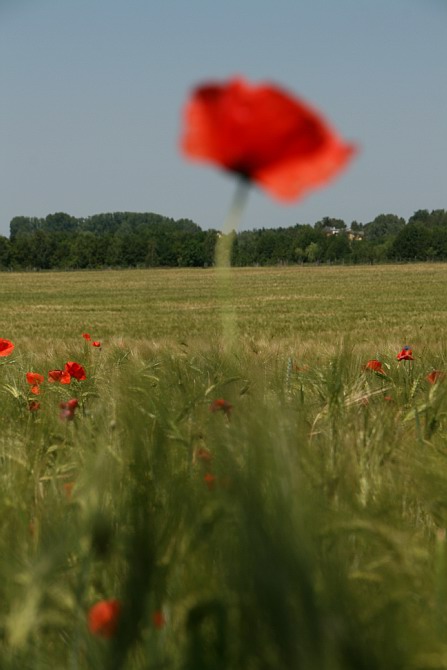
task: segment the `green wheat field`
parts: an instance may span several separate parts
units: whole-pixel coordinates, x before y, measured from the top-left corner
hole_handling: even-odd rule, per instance
[[[0,669],[5,670],[414,670],[447,669],[447,379],[447,272],[445,264],[372,267],[299,267],[235,269],[227,292],[231,306],[222,303],[213,269],[0,274],[0,337],[13,342],[14,352],[0,358]],[[103,601],[118,601],[119,613],[108,629],[94,629],[91,609]],[[67,384],[48,381],[48,371],[63,370],[67,362],[79,362],[87,377]],[[222,329],[222,313],[235,311],[235,341],[227,342]],[[412,349],[414,360],[396,361],[404,345]],[[381,362],[383,373],[364,367],[372,358]],[[25,375],[37,372],[43,379],[31,385]],[[69,411],[64,403],[76,399],[79,407]],[[426,377],[439,370],[434,384]]]

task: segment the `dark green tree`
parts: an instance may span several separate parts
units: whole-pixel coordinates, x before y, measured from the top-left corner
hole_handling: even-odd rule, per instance
[[[61,232],[77,232],[79,228],[79,220],[63,212],[58,212],[53,214],[49,214],[45,219],[43,230],[48,233]]]
[[[9,239],[3,236],[0,236],[0,269],[4,270],[10,267],[11,263],[11,244]]]
[[[390,250],[390,257],[398,260],[415,261],[427,260],[429,254],[429,250],[432,244],[432,237],[431,233],[423,224],[413,223],[405,226],[393,241]]]
[[[347,235],[343,233],[338,234],[330,237],[327,247],[325,251],[324,259],[328,261],[346,261],[350,258],[351,250],[350,243]]]
[[[379,242],[384,241],[385,238],[392,236],[396,236],[405,227],[405,221],[404,219],[393,214],[380,214],[371,222],[367,223],[364,227],[364,234],[365,240],[369,240],[375,242]]]

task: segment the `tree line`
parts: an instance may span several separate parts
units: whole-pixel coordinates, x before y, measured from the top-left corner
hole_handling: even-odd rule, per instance
[[[189,218],[176,220],[154,213],[115,212],[95,215],[85,218],[77,218],[65,213],[53,213],[44,218],[17,216],[10,221],[10,238],[0,236],[0,270],[47,270],[144,267],[205,267],[213,265],[215,244],[220,233],[215,230],[203,230]],[[365,224],[354,221],[349,226],[341,219],[325,217],[313,225],[299,224],[286,228],[265,228],[233,233],[232,265],[238,266],[317,263],[366,263],[408,261],[447,261],[447,210],[417,210],[408,221],[394,214],[380,214],[372,221]]]

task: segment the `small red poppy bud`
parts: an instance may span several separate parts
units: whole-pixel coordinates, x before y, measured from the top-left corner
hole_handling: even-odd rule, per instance
[[[213,490],[215,488],[216,478],[212,473],[206,473],[204,477],[204,481],[207,486],[209,490]]]
[[[210,412],[214,412],[221,411],[228,416],[229,416],[233,407],[229,402],[222,398],[213,400],[209,407]]]
[[[152,617],[152,622],[154,627],[158,630],[162,629],[165,626],[166,622],[165,616],[161,610],[157,610],[153,612]]]
[[[205,463],[208,463],[212,461],[212,456],[211,452],[207,449],[202,447],[199,447],[195,453],[196,457],[196,459],[201,461]]]
[[[67,499],[69,499],[71,498],[73,489],[75,485],[75,482],[66,482],[64,483],[63,484],[63,488]]]
[[[88,613],[88,625],[89,629],[92,634],[106,638],[110,638],[114,636],[117,630],[121,608],[121,603],[117,600],[102,600],[91,607]]]

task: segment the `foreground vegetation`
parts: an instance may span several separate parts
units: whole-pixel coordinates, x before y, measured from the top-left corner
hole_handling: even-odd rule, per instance
[[[0,665],[7,670],[56,668],[284,669],[447,668],[447,464],[447,383],[440,374],[427,380],[428,373],[447,370],[445,272],[439,265],[372,269],[236,270],[233,290],[240,330],[237,351],[229,351],[219,336],[219,311],[215,309],[213,274],[207,271],[148,271],[70,274],[6,275],[1,287],[0,336],[14,341],[15,350],[0,359],[0,507],[3,521],[0,542]],[[119,601],[119,618],[109,637],[94,630],[89,613],[98,601]],[[75,361],[84,367],[87,379],[72,377],[69,385],[48,381],[48,373]],[[414,360],[396,360],[403,345],[412,345]],[[25,373],[42,373],[36,394]],[[71,413],[59,405],[75,399],[80,405]],[[370,359],[380,360],[381,369],[364,367]]]

